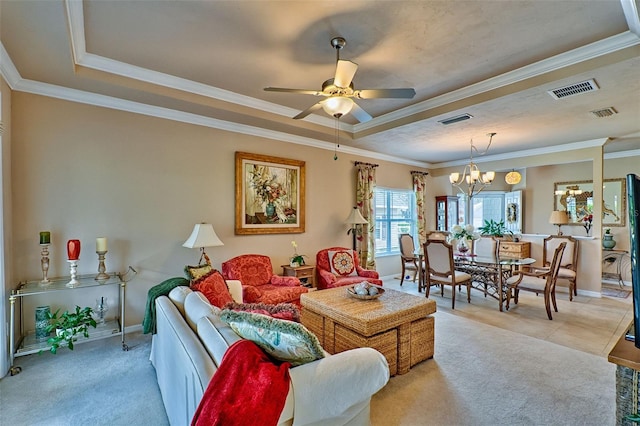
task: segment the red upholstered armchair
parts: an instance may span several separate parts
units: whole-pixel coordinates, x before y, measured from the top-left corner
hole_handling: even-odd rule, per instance
[[[265,303],[269,304],[288,303],[293,303],[300,306],[300,295],[307,292],[307,288],[301,285],[300,281],[297,277],[279,276],[274,274],[271,262],[268,256],[256,254],[247,254],[235,257],[222,263],[222,271],[225,279],[239,280],[242,284],[243,290],[243,302],[248,303]]]
[[[378,271],[362,269],[359,264],[359,260],[356,252],[350,249],[339,247],[332,247],[318,252],[316,256],[317,285],[318,289],[325,289],[355,284],[366,280],[370,283],[378,285],[384,284],[379,278]]]

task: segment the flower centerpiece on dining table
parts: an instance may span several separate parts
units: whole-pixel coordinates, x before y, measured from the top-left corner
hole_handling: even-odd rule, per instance
[[[459,225],[455,225],[451,228],[450,237],[450,241],[457,241],[457,249],[460,253],[464,254],[470,250],[470,241],[476,240],[480,238],[480,234],[476,232],[474,226],[470,224],[463,226]]]

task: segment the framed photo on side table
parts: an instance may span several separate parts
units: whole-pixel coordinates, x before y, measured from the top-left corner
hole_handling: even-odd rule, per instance
[[[235,183],[236,187],[235,196],[235,234],[257,234],[300,233],[305,232],[305,161],[295,160],[236,151],[235,156]]]

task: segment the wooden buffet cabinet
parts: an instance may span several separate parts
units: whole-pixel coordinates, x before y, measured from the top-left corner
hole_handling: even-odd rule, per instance
[[[531,247],[531,242],[522,242],[504,241],[500,241],[499,253],[501,257],[511,258],[522,259],[530,257]]]

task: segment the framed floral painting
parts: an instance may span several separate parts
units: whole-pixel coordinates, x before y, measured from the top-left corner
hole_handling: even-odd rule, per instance
[[[235,234],[243,234],[301,233],[305,231],[305,162],[296,160],[242,152],[235,152],[236,185],[235,204]]]

